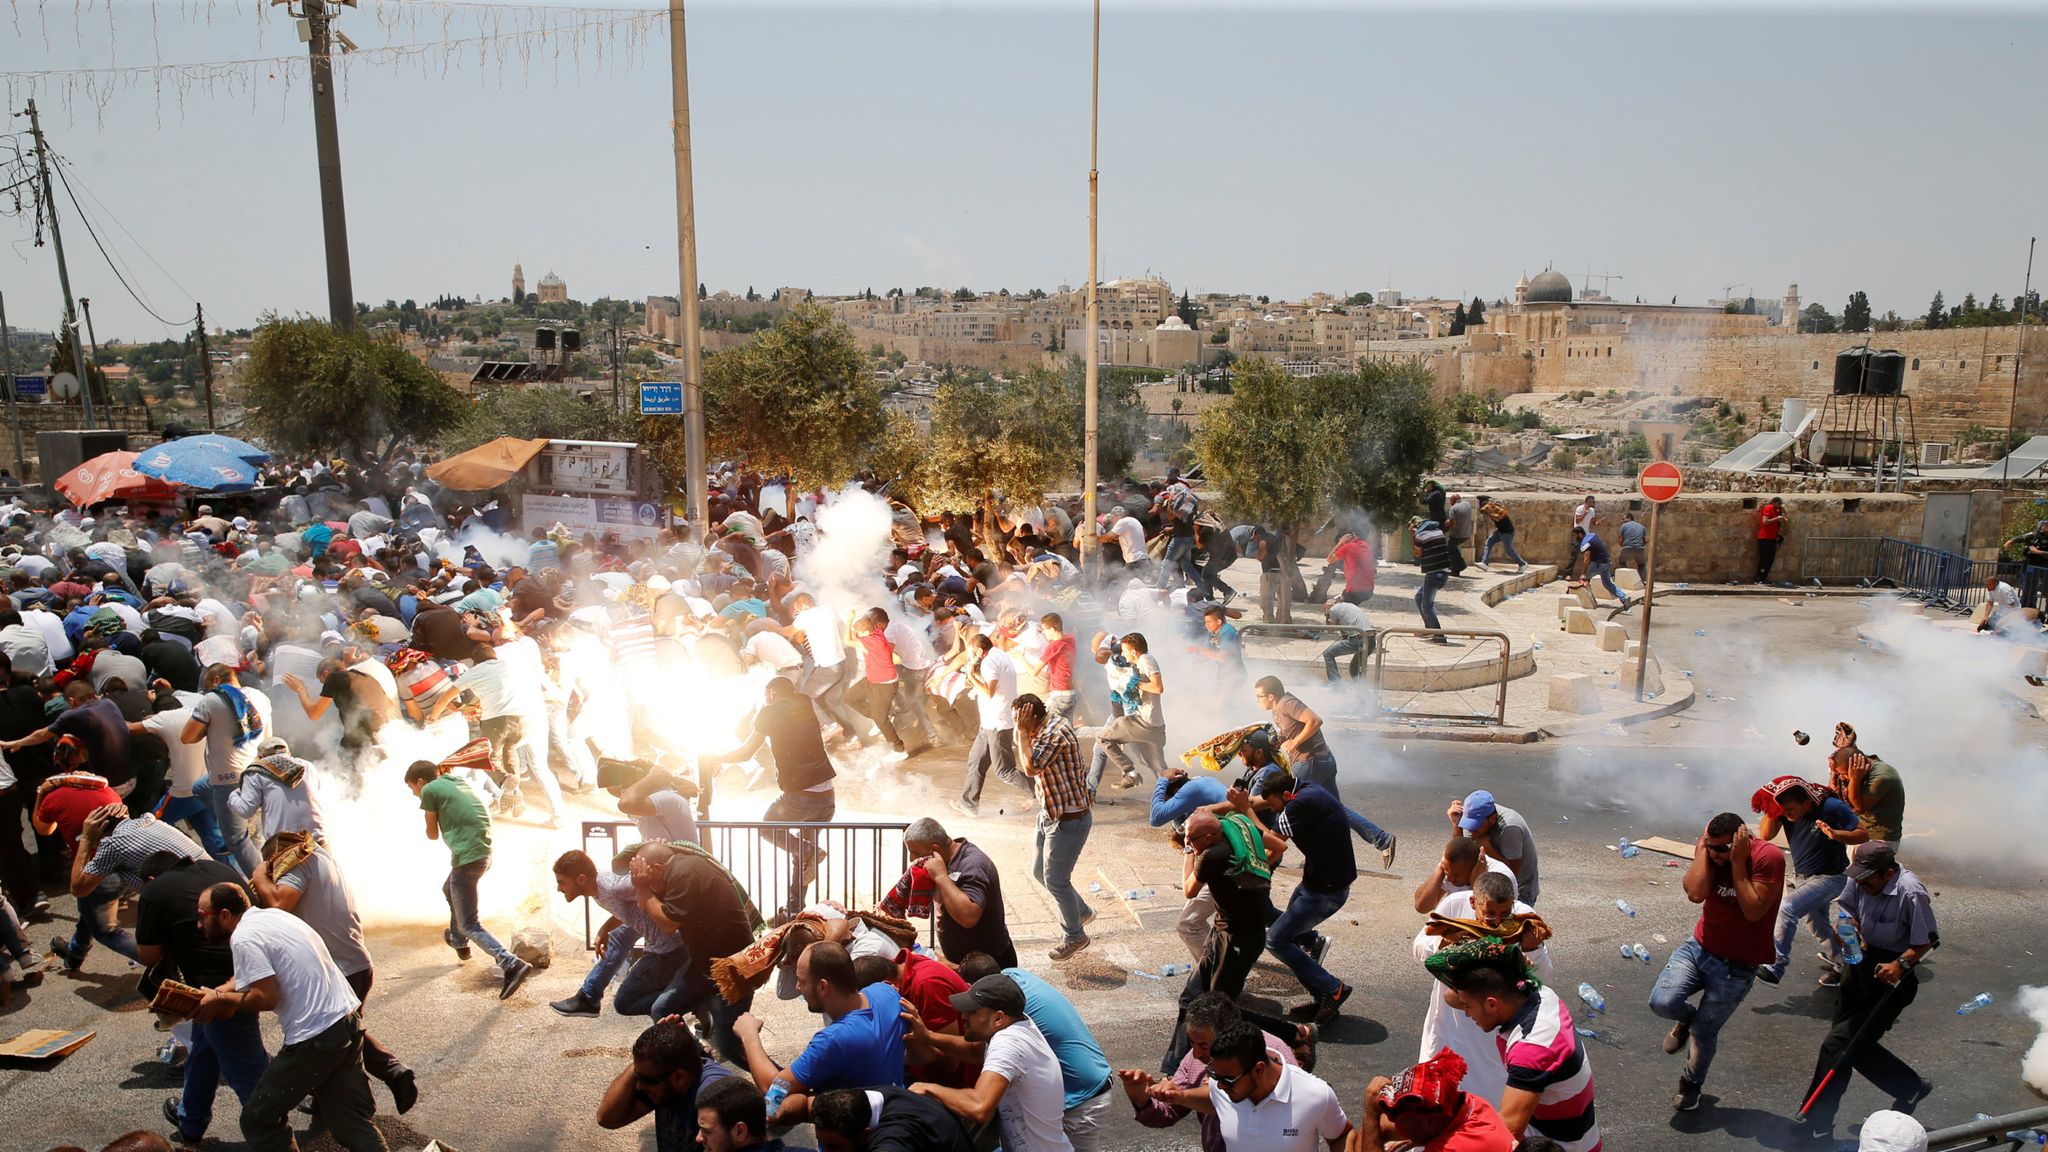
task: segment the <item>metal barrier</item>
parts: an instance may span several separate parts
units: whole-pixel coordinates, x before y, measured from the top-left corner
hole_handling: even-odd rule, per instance
[[[888,894],[910,863],[903,835],[909,823],[792,823],[699,821],[698,841],[732,873],[765,916],[789,904],[796,859],[782,844],[800,837],[813,841],[821,851],[812,877],[796,889],[798,901],[835,901],[850,909],[874,907]],[[638,828],[632,821],[583,821],[583,848],[602,867],[622,849],[639,842]],[[585,948],[593,946],[590,902],[585,902]]]
[[[2034,1147],[2040,1143],[2030,1132],[2048,1125],[2048,1107],[2038,1107],[2020,1112],[1977,1120],[1964,1124],[1929,1132],[1927,1138],[1928,1152],[1981,1152],[1988,1149]]]
[[[1883,537],[1808,537],[1803,539],[1799,579],[1802,583],[1818,579],[1824,583],[1852,583],[1871,578],[1878,570]]]
[[[1417,627],[1389,627],[1376,629],[1370,644],[1373,655],[1373,682],[1384,685],[1384,665],[1390,636],[1416,636],[1430,638],[1465,637],[1498,642],[1500,648],[1499,673],[1495,687],[1493,712],[1454,713],[1409,711],[1403,706],[1389,706],[1382,702],[1379,712],[1409,719],[1433,719],[1488,723],[1498,726],[1505,725],[1505,710],[1512,653],[1511,642],[1506,633],[1494,630],[1433,629]],[[1409,695],[1409,701],[1432,689],[1426,684]],[[1468,651],[1448,667],[1454,669],[1464,664]]]
[[[1357,637],[1364,641],[1359,651],[1351,655],[1351,669],[1353,679],[1362,679],[1364,662],[1373,650],[1379,633],[1353,626],[1324,623],[1288,623],[1246,622],[1235,625],[1241,636],[1264,635],[1298,639],[1322,640],[1332,636]]]

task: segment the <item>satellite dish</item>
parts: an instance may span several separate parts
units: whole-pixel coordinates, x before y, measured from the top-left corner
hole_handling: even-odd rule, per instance
[[[79,393],[79,381],[77,376],[70,372],[63,372],[55,375],[50,382],[51,391],[59,398],[68,400],[77,397]]]

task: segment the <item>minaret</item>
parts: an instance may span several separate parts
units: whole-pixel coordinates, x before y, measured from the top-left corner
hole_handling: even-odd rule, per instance
[[[1801,323],[1799,290],[1797,283],[1789,284],[1783,303],[1783,315],[1780,325],[1798,331]]]
[[[523,298],[525,291],[525,282],[522,267],[516,259],[512,277],[513,299],[517,300]]]

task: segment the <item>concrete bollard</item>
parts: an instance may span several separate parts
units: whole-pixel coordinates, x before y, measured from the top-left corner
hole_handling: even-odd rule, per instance
[[[1576,595],[1561,595],[1556,598],[1557,616],[1561,623],[1566,621],[1568,612],[1572,609],[1586,607]]]
[[[1633,568],[1625,568],[1615,571],[1614,576],[1616,585],[1626,592],[1640,591],[1643,587],[1640,574]]]
[[[1573,590],[1573,594],[1577,597],[1581,606],[1590,610],[1596,607],[1597,602],[1595,589],[1597,585],[1589,584]]]
[[[1568,610],[1565,621],[1567,633],[1591,635],[1595,634],[1595,622],[1589,609],[1582,607],[1575,607]]]
[[[1583,673],[1564,673],[1551,676],[1548,687],[1548,706],[1550,710],[1579,715],[1597,714],[1601,708],[1594,681],[1590,675]]]
[[[1617,621],[1603,621],[1598,623],[1596,630],[1600,649],[1609,652],[1620,652],[1629,643],[1626,626]]]

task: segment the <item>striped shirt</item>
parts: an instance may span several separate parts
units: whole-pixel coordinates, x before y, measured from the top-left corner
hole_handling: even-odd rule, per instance
[[[169,851],[189,860],[201,860],[203,853],[199,846],[177,829],[146,814],[121,822],[100,840],[86,870],[97,877],[116,877],[125,885],[139,891],[144,883],[140,873],[143,864],[158,851]]]
[[[1042,811],[1054,818],[1087,811],[1091,805],[1091,798],[1087,785],[1085,768],[1080,756],[1078,738],[1071,724],[1061,717],[1049,717],[1029,749],[1030,773],[1034,778]]]
[[[1507,1071],[1507,1088],[1538,1093],[1538,1101],[1530,1125],[1531,1131],[1557,1142],[1567,1152],[1600,1152],[1602,1141],[1595,1117],[1593,1081],[1590,1064],[1566,1006],[1551,987],[1543,986],[1495,1036]]]

